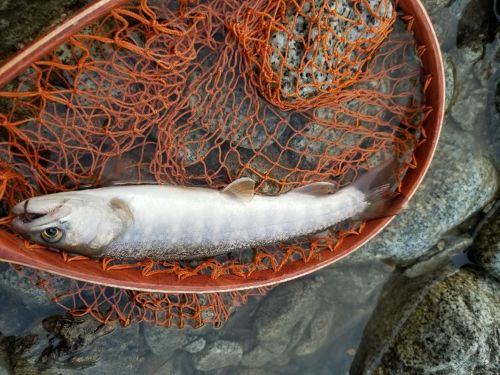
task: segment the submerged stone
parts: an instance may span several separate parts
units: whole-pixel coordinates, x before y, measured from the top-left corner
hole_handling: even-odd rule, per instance
[[[278,354],[283,353],[287,348],[294,337],[297,337],[297,330],[305,329],[312,316],[312,312],[316,307],[316,297],[318,289],[323,283],[323,279],[319,277],[311,278],[301,279],[281,285],[269,293],[269,294],[260,306],[255,315],[255,321],[254,325],[257,339],[260,344],[271,352]]]

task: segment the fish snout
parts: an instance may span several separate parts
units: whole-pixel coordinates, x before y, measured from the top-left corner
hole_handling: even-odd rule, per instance
[[[28,224],[34,222],[38,225],[42,225],[61,218],[69,214],[72,210],[66,205],[64,205],[64,201],[61,202],[60,200],[54,201],[50,199],[36,198],[30,198],[17,204],[11,209],[11,213],[16,216],[11,225],[18,227],[20,230]]]

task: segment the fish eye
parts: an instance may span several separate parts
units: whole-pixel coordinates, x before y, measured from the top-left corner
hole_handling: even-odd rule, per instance
[[[51,227],[44,229],[40,234],[41,238],[45,241],[51,243],[55,243],[59,241],[62,237],[63,235],[63,231],[56,227]]]

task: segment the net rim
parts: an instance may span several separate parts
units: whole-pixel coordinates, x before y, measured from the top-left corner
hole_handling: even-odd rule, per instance
[[[197,275],[183,280],[172,274],[157,274],[146,277],[139,277],[128,270],[105,270],[95,261],[78,262],[78,266],[67,263],[59,253],[47,254],[46,250],[30,249],[29,253],[24,250],[24,241],[0,230],[0,260],[30,267],[73,279],[101,285],[142,291],[172,293],[200,293],[236,291],[271,286],[303,276],[325,267],[341,259],[358,249],[382,231],[395,217],[388,217],[367,222],[360,234],[348,236],[335,252],[324,252],[321,259],[293,263],[285,266],[279,271],[266,270],[256,271],[246,278],[232,275],[223,275],[214,280],[208,276]],[[404,203],[413,196],[428,170],[436,149],[444,116],[445,92],[444,68],[438,41],[430,19],[420,0],[400,0],[397,6],[406,14],[408,27],[413,31],[419,46],[423,47],[421,55],[424,75],[432,78],[426,81],[426,104],[431,106],[432,110],[423,122],[423,129],[426,135],[425,142],[417,147],[414,154],[415,168],[409,170],[402,182],[402,195],[406,199],[394,201],[389,209],[393,212],[400,211]],[[34,41],[0,66],[0,88],[60,43],[68,39],[73,32],[93,22],[128,0],[99,0],[90,4]]]

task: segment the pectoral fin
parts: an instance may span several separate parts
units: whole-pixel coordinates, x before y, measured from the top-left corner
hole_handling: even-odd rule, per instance
[[[109,205],[113,211],[121,220],[125,227],[127,226],[134,221],[134,217],[132,212],[130,208],[126,202],[118,198],[112,198],[109,203]]]
[[[231,183],[225,188],[221,191],[224,193],[228,193],[241,200],[246,201],[251,201],[254,195],[255,183],[252,179],[247,177],[243,177],[236,180]]]

